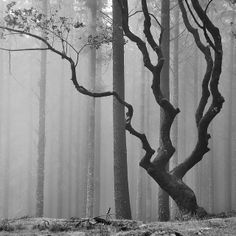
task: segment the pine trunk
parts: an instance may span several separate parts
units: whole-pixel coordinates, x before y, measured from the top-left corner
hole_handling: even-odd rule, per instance
[[[163,34],[163,40],[161,46],[163,54],[165,61],[163,68],[161,72],[161,80],[160,84],[163,95],[168,101],[169,99],[169,67],[170,45],[170,1],[168,0],[162,0],[161,17],[161,24],[162,26],[165,30]],[[158,197],[158,213],[159,221],[168,221],[170,217],[169,200],[169,195],[161,188],[159,188]],[[160,126],[162,126],[164,121],[165,117],[163,110],[161,108],[160,119]],[[167,172],[169,169],[169,164],[166,164],[165,168]],[[160,139],[160,145],[162,145],[162,141]]]
[[[46,103],[46,78],[47,56],[47,52],[45,51],[41,51],[40,68],[41,68],[39,84],[39,117],[38,150],[37,172],[37,179],[36,200],[36,216],[38,217],[42,217],[44,213],[44,177],[45,149],[46,138],[45,129],[45,121],[46,115],[45,111]],[[47,10],[48,6],[47,5],[47,1],[43,1],[42,4],[42,10],[43,14],[47,14]],[[43,31],[42,33],[43,37],[47,37],[46,36]],[[45,47],[44,43],[42,43],[41,47]]]
[[[113,121],[114,133],[113,135],[114,141],[114,189],[116,218],[120,218],[131,219],[131,212],[129,194],[128,178],[127,167],[127,155],[126,144],[125,121],[125,115],[124,106],[119,103],[116,99],[113,99]],[[122,99],[124,99],[124,43],[122,27],[122,22],[121,11],[117,0],[113,0],[113,65],[113,90],[117,92]]]
[[[179,105],[179,19],[180,21],[179,12],[179,8],[177,5],[174,12],[174,21],[176,25],[175,24],[174,33],[173,54],[173,68],[172,91],[172,95],[171,99],[174,106],[174,107],[178,107]],[[170,164],[172,168],[176,166],[178,163],[178,118],[177,116],[174,122],[173,121],[172,136],[172,141],[174,146],[177,147]],[[172,219],[176,217],[178,213],[178,209],[174,201],[172,199],[171,204],[171,217]]]
[[[86,217],[93,217],[94,211],[94,179],[95,157],[95,98],[89,98],[88,105],[89,110],[88,111],[89,115],[88,120],[88,157],[87,155],[88,160],[87,181],[87,188],[86,211]],[[91,47],[89,51],[89,72],[88,70],[89,78],[89,86],[92,91],[95,89],[96,73],[96,51],[95,47]],[[95,1],[90,0],[88,3],[89,13],[89,20],[90,34],[93,36],[97,35],[96,34],[96,28],[97,6],[97,2]]]

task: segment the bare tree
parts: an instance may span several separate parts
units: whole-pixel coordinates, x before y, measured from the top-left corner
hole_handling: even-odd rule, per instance
[[[224,100],[218,89],[218,84],[221,72],[222,62],[222,50],[221,37],[218,29],[213,24],[206,14],[207,8],[204,11],[197,0],[192,0],[192,9],[187,1],[187,8],[196,22],[195,13],[201,22],[196,24],[203,32],[206,40],[210,46],[205,46],[201,40],[197,29],[193,28],[189,20],[185,5],[182,0],[178,0],[185,25],[189,32],[191,32],[198,47],[205,56],[207,65],[207,69],[202,84],[202,96],[196,114],[196,122],[198,130],[198,139],[193,151],[187,159],[176,166],[173,170],[167,172],[166,167],[175,150],[170,139],[170,132],[171,126],[176,116],[179,112],[179,109],[174,107],[164,96],[160,86],[160,74],[164,64],[163,54],[161,49],[163,29],[160,35],[159,42],[154,39],[151,30],[151,17],[149,13],[146,1],[142,0],[142,10],[145,17],[144,24],[144,32],[148,43],[156,54],[158,61],[157,65],[152,64],[145,42],[131,31],[129,27],[128,1],[119,1],[122,9],[123,28],[126,35],[130,40],[136,43],[143,56],[143,60],[144,64],[152,74],[153,78],[152,86],[152,90],[157,103],[163,110],[164,114],[163,121],[160,129],[161,135],[160,134],[161,142],[156,155],[151,162],[151,159],[155,152],[150,146],[144,134],[138,134],[126,124],[127,129],[132,134],[138,137],[143,144],[143,148],[146,152],[140,164],[147,172],[160,186],[164,190],[173,198],[181,211],[186,213],[197,214],[205,214],[205,210],[199,207],[193,190],[184,183],[182,179],[188,171],[202,159],[205,153],[209,152],[208,141],[210,137],[207,130],[210,123],[220,111]],[[205,111],[206,105],[210,96],[212,96],[212,102],[207,111]],[[210,47],[214,50],[214,60],[212,57]],[[207,87],[210,86],[210,91]]]

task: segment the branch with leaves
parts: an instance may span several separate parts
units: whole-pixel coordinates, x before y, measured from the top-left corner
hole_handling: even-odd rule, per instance
[[[65,60],[69,62],[71,70],[72,76],[71,80],[77,91],[82,94],[90,97],[99,98],[112,96],[116,98],[118,102],[127,108],[126,117],[126,129],[133,134],[133,135],[142,139],[145,148],[154,152],[151,148],[147,140],[145,135],[140,133],[134,129],[131,123],[133,115],[133,109],[132,105],[128,103],[120,97],[118,93],[114,91],[98,92],[91,91],[83,86],[79,84],[77,77],[76,70],[77,65],[79,56],[84,48],[88,46],[93,46],[97,48],[99,44],[111,42],[107,37],[105,41],[98,42],[98,37],[93,38],[90,36],[87,43],[78,50],[74,48],[72,44],[67,41],[63,36],[66,31],[68,33],[72,30],[68,27],[80,28],[84,26],[82,23],[78,23],[74,24],[68,23],[68,18],[60,17],[59,23],[60,27],[58,27],[58,22],[56,22],[54,18],[58,18],[56,14],[50,16],[49,20],[42,14],[33,8],[20,10],[21,9],[14,10],[13,7],[17,3],[13,2],[7,5],[7,14],[5,19],[6,26],[0,25],[0,29],[2,29],[5,36],[6,37],[17,34],[18,35],[23,35],[28,36],[46,44],[44,48],[23,48],[19,49],[1,48],[0,49],[6,51],[10,52],[29,51],[33,51],[48,50],[56,54]],[[64,48],[63,46],[61,50],[56,48],[50,39],[50,35],[52,37],[58,37],[62,42],[62,44],[66,44],[66,46],[72,48],[77,55],[76,60],[71,57]],[[46,38],[40,35],[35,29],[42,30],[46,30],[48,36]]]

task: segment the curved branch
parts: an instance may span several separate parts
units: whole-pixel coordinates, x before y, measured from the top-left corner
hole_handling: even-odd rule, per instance
[[[153,17],[155,21],[159,26],[161,29],[163,28],[157,18],[156,18],[154,14],[150,13],[148,13],[149,15]],[[129,15],[129,18],[137,14],[138,13],[143,13],[143,11],[139,10],[137,11],[136,11],[133,13]]]
[[[163,61],[163,57],[162,52],[160,47],[155,41],[153,37],[150,29],[151,27],[151,19],[149,14],[146,0],[142,0],[142,10],[145,18],[144,23],[144,31],[143,31],[146,37],[148,42],[153,50],[154,51],[155,51],[158,57],[158,65],[162,59]],[[160,42],[161,42],[161,38],[163,30],[161,26]]]
[[[69,57],[62,52],[59,51],[54,48],[43,38],[37,35],[31,34],[31,33],[5,27],[0,26],[0,28],[7,30],[11,32],[15,32],[19,33],[24,34],[37,39],[45,43],[48,47],[49,48],[39,48],[38,50],[50,50],[55,53],[61,56],[61,57],[69,62],[71,67],[72,78],[71,79],[77,91],[82,94],[90,97],[99,98],[112,96],[116,98],[119,103],[123,105],[127,108],[126,119],[126,130],[130,132],[133,135],[140,139],[141,142],[146,153],[143,159],[145,163],[150,162],[150,160],[152,156],[155,152],[151,147],[147,139],[145,134],[140,133],[132,127],[131,122],[133,115],[133,109],[132,105],[128,103],[120,97],[118,93],[114,91],[99,92],[94,92],[90,91],[84,87],[79,84],[77,79],[76,72],[76,64],[73,60],[73,59]],[[4,48],[1,50],[14,51],[19,51],[36,50],[38,49],[36,48],[22,49],[16,50],[18,49],[4,49]],[[82,47],[80,51],[82,51],[85,46],[83,47]]]
[[[207,131],[210,123],[221,110],[224,100],[218,89],[218,84],[221,73],[222,63],[222,48],[221,37],[218,28],[213,25],[213,24],[202,9],[198,1],[199,0],[192,0],[193,6],[199,17],[202,21],[206,28],[211,34],[213,39],[214,39],[216,48],[215,53],[214,63],[209,72],[211,78],[210,83],[210,89],[212,97],[212,102],[210,106],[206,112],[198,122],[198,140],[196,145],[193,151],[189,157],[182,163],[172,170],[171,174],[178,178],[182,178],[188,171],[200,161],[201,161],[205,153],[206,153],[210,150],[208,147],[208,141],[210,137]],[[179,0],[180,5],[183,0]]]
[[[72,77],[71,79],[75,87],[80,93],[88,96],[97,98],[98,97],[104,97],[113,96],[117,99],[120,104],[124,105],[127,109],[128,110],[126,114],[126,127],[125,125],[126,130],[130,132],[131,134],[135,136],[141,141],[143,148],[144,149],[146,153],[144,157],[140,163],[140,165],[144,165],[143,163],[150,165],[150,160],[152,156],[155,152],[151,147],[147,139],[145,134],[140,133],[132,127],[131,122],[133,115],[133,109],[132,105],[128,103],[121,98],[118,93],[114,91],[102,92],[98,93],[89,91],[78,83],[76,74],[75,65],[73,60],[69,58],[65,58],[70,62],[71,65]]]
[[[127,0],[118,0],[121,8],[122,14],[122,24],[123,30],[126,36],[133,42],[135,42],[141,52],[143,56],[143,58],[144,66],[148,68],[150,71],[154,71],[154,67],[150,59],[150,58],[145,42],[140,38],[136,35],[131,32],[129,28],[129,22],[128,9],[128,5]]]
[[[185,0],[185,2],[187,6],[189,11],[195,22],[199,28],[203,29],[203,25],[202,27],[199,22],[197,20],[188,2],[188,0]]]
[[[36,51],[45,50],[49,50],[49,48],[28,48],[14,49],[4,48],[0,47],[0,50],[4,51],[13,52],[28,51]]]
[[[191,25],[189,20],[187,14],[183,1],[184,0],[178,0],[183,19],[185,25],[187,29],[193,36],[195,42],[200,51],[204,54],[207,65],[206,71],[202,82],[202,94],[195,116],[197,127],[201,119],[210,95],[210,92],[208,87],[211,76],[213,65],[213,60],[211,54],[210,48],[204,45],[201,40],[197,29],[193,28],[193,26]]]
[[[213,0],[210,0],[206,6],[205,11],[206,14],[208,9],[208,8]]]

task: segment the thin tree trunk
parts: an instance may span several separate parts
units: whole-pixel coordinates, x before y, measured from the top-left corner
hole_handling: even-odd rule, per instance
[[[95,157],[95,98],[89,98],[88,105],[89,111],[88,109],[89,116],[88,121],[89,119],[88,136],[88,162],[87,183],[87,189],[86,212],[86,217],[93,217],[94,212],[94,179]],[[96,68],[96,51],[95,47],[91,47],[89,53],[89,72],[88,70],[89,78],[89,82],[91,90],[95,90]],[[90,33],[93,37],[96,33],[96,28],[97,6],[97,2],[95,1],[90,0],[87,4],[88,4],[89,12],[89,21]]]
[[[73,147],[72,143],[74,143],[70,141],[68,144],[68,167],[67,171],[68,175],[68,197],[67,195],[68,201],[68,217],[72,217],[72,209],[73,205],[72,198],[72,194],[73,168],[73,156],[72,151]],[[73,140],[73,119],[73,91],[70,91],[69,100],[69,117],[68,138],[69,140]]]
[[[170,45],[170,1],[168,0],[162,0],[161,15],[161,24],[164,29],[162,45],[161,46],[164,58],[165,58],[165,62],[163,68],[161,72],[161,82],[160,84],[163,95],[168,101],[169,99],[169,67]],[[169,202],[169,196],[163,189],[159,188],[158,197],[158,212],[159,220],[162,221],[168,221],[170,217]],[[165,117],[163,110],[161,108],[160,119],[160,126],[162,126],[164,121]],[[167,172],[169,169],[169,164],[168,163],[165,167]],[[160,140],[160,145],[162,145],[162,140]]]
[[[95,172],[94,185],[95,183],[94,192],[95,195],[94,200],[94,215],[96,216],[100,215],[100,179],[101,175],[100,171],[101,153],[101,125],[101,100],[97,98],[95,105],[95,115],[96,119],[95,124],[95,138],[96,142],[95,147]],[[101,49],[99,49],[97,54],[97,61],[96,90],[98,91],[101,89],[102,85],[102,53]]]
[[[74,141],[75,149],[75,171],[76,175],[75,182],[75,214],[76,216],[80,216],[80,206],[82,201],[80,200],[82,199],[81,196],[80,192],[82,184],[83,181],[82,181],[80,173],[81,173],[81,163],[80,154],[82,143],[80,140],[80,136],[81,130],[79,125],[77,125],[76,128],[75,136],[76,144]],[[80,112],[81,108],[81,99],[77,99],[78,106],[76,110],[76,123],[79,124],[81,123],[81,116]]]
[[[32,91],[33,83],[32,81],[33,75],[31,67],[28,69],[30,70],[29,87],[28,95],[29,105],[29,132],[28,136],[29,134],[28,140],[29,138],[28,149],[28,156],[27,165],[28,163],[27,170],[27,185],[28,183],[27,192],[27,200],[28,212],[29,216],[33,216],[34,211],[33,206],[33,194],[32,196],[33,188],[33,176],[32,172],[33,166],[33,147],[34,141],[33,143],[34,138],[33,133],[34,128],[33,123],[33,100]],[[32,55],[30,55],[30,59],[32,59]]]
[[[58,136],[59,142],[58,141],[59,146],[58,161],[57,166],[58,164],[57,177],[57,217],[60,218],[63,216],[63,204],[64,186],[63,182],[64,178],[64,164],[65,146],[64,140],[65,136],[64,131],[65,123],[64,119],[65,93],[64,73],[65,68],[64,67],[64,61],[61,61],[61,67],[60,86],[60,95],[59,104],[60,108],[59,113],[59,138]]]
[[[194,98],[194,110],[197,110],[199,97],[199,91],[198,87],[199,81],[199,60],[198,49],[196,45],[195,44],[194,53],[193,71],[194,73],[194,90],[193,94]],[[195,186],[197,197],[198,195],[200,200],[201,196],[201,164],[203,163],[198,163],[195,168]],[[194,138],[195,143],[197,140],[197,131]]]
[[[152,218],[152,194],[151,177],[149,176],[147,176],[146,181],[146,222],[151,222]],[[149,82],[150,80],[148,71],[145,71],[145,73],[147,80],[145,84],[146,103],[145,108],[146,106],[145,113],[145,114],[150,114],[150,84]],[[151,116],[147,115],[145,119],[146,120],[145,125],[147,136],[149,136],[149,130],[151,129],[150,124],[150,117]]]
[[[227,185],[226,193],[226,197],[228,205],[227,206],[227,211],[233,210],[232,209],[233,202],[232,195],[232,188],[233,190],[232,181],[232,166],[233,160],[232,162],[233,157],[232,152],[233,142],[232,144],[233,137],[233,133],[231,129],[232,129],[233,125],[232,103],[233,91],[233,80],[235,79],[234,70],[234,53],[235,41],[235,37],[231,31],[230,40],[230,44],[229,73],[230,73],[229,80],[229,84],[228,105],[228,139],[227,143],[228,145],[227,149],[228,154],[226,170],[227,175],[226,180],[226,187]],[[233,12],[231,18],[232,26],[234,25],[235,17],[235,12]]]
[[[114,132],[113,136],[114,140],[114,189],[116,218],[120,218],[131,219],[131,212],[129,194],[127,162],[126,138],[125,127],[125,120],[124,107],[115,99],[113,99],[113,122]],[[124,99],[124,43],[122,27],[122,23],[121,10],[117,0],[112,0],[113,6],[113,90],[117,92],[122,99]]]
[[[41,71],[39,83],[39,125],[38,146],[38,152],[37,173],[37,179],[36,200],[36,216],[38,217],[42,217],[44,213],[44,176],[45,148],[46,139],[45,128],[45,118],[46,94],[46,82],[47,52],[45,51],[41,51]],[[42,5],[42,12],[47,15],[48,2],[43,0]],[[42,31],[43,37],[46,37],[43,32]],[[42,43],[41,47],[44,47],[44,43]]]
[[[6,151],[4,161],[4,186],[3,205],[3,217],[7,219],[8,217],[9,219],[9,209],[10,185],[9,186],[10,179],[10,173],[11,153],[11,127],[11,114],[10,116],[11,108],[11,100],[10,85],[10,81],[9,76],[6,83],[6,91],[7,95],[6,108],[7,109],[6,114],[6,138],[5,136],[6,141],[5,145]]]
[[[136,216],[138,220],[140,220],[144,221],[146,217],[145,216],[146,204],[145,199],[146,199],[145,195],[146,191],[145,186],[145,182],[144,178],[145,178],[144,174],[144,170],[141,168],[139,168],[138,171],[138,181],[137,188],[138,186],[137,193],[137,211]],[[140,84],[141,91],[140,98],[141,96],[140,107],[140,115],[141,113],[140,122],[140,132],[144,132],[145,126],[144,128],[145,122],[144,124],[145,116],[145,78],[145,69],[143,65],[141,65],[141,81],[139,82]],[[143,150],[142,149],[141,148],[140,153],[139,162],[143,154]]]
[[[173,74],[172,89],[173,89],[172,93],[172,97],[171,97],[174,107],[178,107],[179,105],[179,19],[179,8],[177,5],[176,8],[174,12],[174,23],[175,21],[174,37],[175,39],[173,45]],[[172,168],[178,164],[178,118],[177,116],[173,124],[172,133],[172,138],[173,146],[177,147],[176,151],[172,158],[171,163]],[[171,217],[172,219],[176,217],[178,213],[178,209],[174,201],[172,199],[171,201]]]

